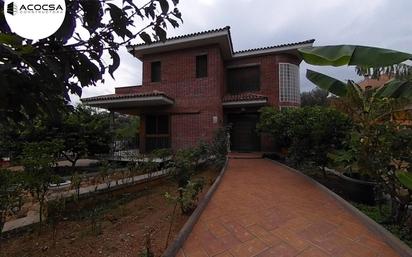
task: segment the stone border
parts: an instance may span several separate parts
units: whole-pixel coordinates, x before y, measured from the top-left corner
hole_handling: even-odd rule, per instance
[[[215,181],[206,194],[199,202],[197,207],[181,229],[173,242],[167,248],[162,255],[162,257],[175,257],[178,252],[182,247],[184,243],[190,234],[193,228],[199,219],[202,213],[220,184],[225,173],[227,169],[228,161],[227,157],[224,165]]]
[[[403,242],[398,238],[379,224],[345,200],[335,193],[323,185],[299,171],[275,160],[267,159],[297,174],[306,179],[306,180],[334,198],[336,200],[347,210],[361,220],[362,222],[367,228],[376,233],[387,243],[399,254],[403,257],[412,257],[412,249]]]

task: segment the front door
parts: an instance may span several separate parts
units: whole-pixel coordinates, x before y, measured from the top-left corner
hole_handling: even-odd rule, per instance
[[[232,114],[228,116],[228,122],[232,125],[231,136],[231,150],[234,151],[246,152],[255,151],[260,151],[260,138],[256,132],[256,125],[259,118],[258,114]]]

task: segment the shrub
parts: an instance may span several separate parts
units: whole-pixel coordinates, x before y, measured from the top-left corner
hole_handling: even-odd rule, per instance
[[[203,179],[197,179],[195,180],[189,180],[184,187],[180,187],[178,190],[179,192],[179,196],[175,197],[170,194],[166,191],[165,197],[170,200],[174,201],[179,204],[181,209],[182,213],[188,215],[192,213],[195,209],[197,207],[198,197],[199,194],[203,189],[205,183]]]
[[[282,148],[287,148],[287,160],[296,166],[304,163],[309,164],[314,164],[323,167],[327,165],[328,161],[328,153],[332,150],[341,148],[344,141],[347,137],[352,125],[350,119],[343,114],[331,108],[319,107],[291,108],[280,111],[271,107],[266,107],[261,110],[260,120],[257,127],[258,131],[270,134],[273,138],[278,151]]]
[[[209,157],[215,157],[215,161],[216,165],[220,166],[225,161],[228,150],[228,138],[227,136],[229,131],[229,127],[221,127],[215,131],[215,134],[213,139],[210,145],[209,146]]]
[[[61,142],[57,141],[52,141],[48,142],[45,141],[37,143],[30,143],[26,144],[23,150],[22,161],[24,168],[24,181],[27,189],[38,202],[40,206],[40,225],[42,224],[44,211],[44,206],[46,199],[47,192],[49,191],[49,185],[57,179],[53,174],[53,167],[55,167],[58,154],[62,147]]]
[[[22,196],[21,192],[22,188],[21,187],[21,183],[22,183],[20,174],[16,174],[16,173],[6,169],[0,169],[0,242],[1,240],[1,233],[6,220],[6,218],[9,214],[13,213],[13,210],[17,207],[19,210],[22,201],[21,200]]]

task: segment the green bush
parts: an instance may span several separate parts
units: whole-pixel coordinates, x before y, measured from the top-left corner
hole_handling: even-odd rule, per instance
[[[257,127],[258,131],[270,134],[274,140],[277,150],[287,148],[287,160],[296,166],[303,164],[314,164],[323,167],[327,165],[328,161],[328,152],[341,148],[344,141],[347,137],[352,126],[350,119],[345,115],[331,108],[319,107],[291,108],[280,111],[271,107],[266,107],[261,110],[260,120]]]

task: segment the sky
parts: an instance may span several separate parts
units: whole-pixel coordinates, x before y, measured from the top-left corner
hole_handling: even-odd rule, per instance
[[[412,53],[412,23],[410,17],[412,6],[412,0],[277,0],[180,0],[178,7],[183,16],[184,23],[177,29],[168,28],[168,36],[180,35],[229,26],[235,51],[301,41],[312,39],[316,39],[314,46],[345,44],[367,45],[393,49]],[[95,87],[84,88],[82,97],[88,97],[114,93],[114,87],[141,85],[142,67],[141,62],[128,53],[125,48],[120,49],[121,65],[114,74],[115,81],[108,74],[105,78],[105,84],[101,83]],[[301,77],[301,91],[308,91],[316,87],[304,77],[307,68],[313,69],[343,80],[351,79],[356,81],[360,80],[352,67],[331,68],[327,67],[315,67],[302,63],[300,67]],[[79,102],[78,97],[72,96],[73,102]],[[144,2],[135,0],[137,4]],[[137,40],[133,43],[142,43]]]

